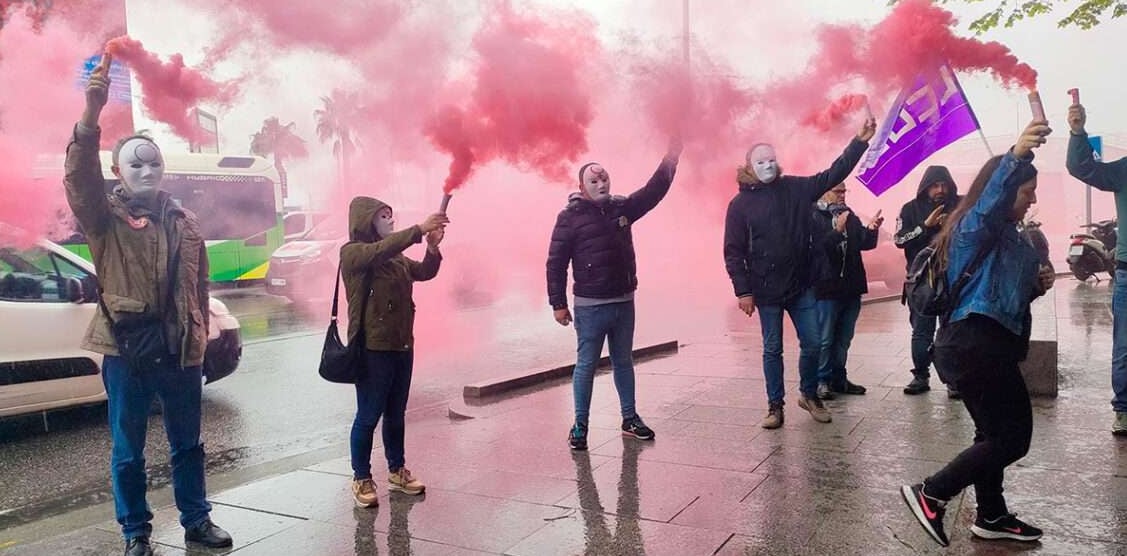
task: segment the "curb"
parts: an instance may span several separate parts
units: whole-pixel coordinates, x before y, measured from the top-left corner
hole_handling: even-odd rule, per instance
[[[881,296],[877,297],[865,298],[862,299],[862,305],[866,305],[871,304],[889,301],[895,301],[899,302],[901,298],[901,294],[892,294],[894,295]]]
[[[570,376],[576,364],[571,363],[542,370],[488,380],[463,386],[463,394],[464,398],[481,398],[494,396],[510,392],[514,390],[535,386],[553,380]],[[672,340],[635,349],[632,354],[636,361],[676,353],[680,347],[678,341]],[[599,361],[597,368],[602,369],[610,366],[609,356],[602,356]]]

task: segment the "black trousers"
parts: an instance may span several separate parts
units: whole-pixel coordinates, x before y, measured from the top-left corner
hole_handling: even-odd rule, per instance
[[[1025,456],[1029,449],[1032,435],[1032,410],[1029,395],[1018,365],[1026,351],[1026,340],[1006,329],[994,320],[980,315],[973,315],[969,318],[941,327],[935,342],[935,366],[946,383],[956,385],[976,427],[975,442],[939,471],[924,481],[925,493],[929,496],[945,500],[953,497],[972,484],[975,488],[979,515],[990,519],[1008,513],[1003,495],[1004,469]]]

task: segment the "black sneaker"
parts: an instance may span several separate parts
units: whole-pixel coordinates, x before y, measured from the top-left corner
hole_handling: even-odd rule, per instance
[[[624,420],[622,424],[622,434],[625,436],[631,436],[638,439],[645,440],[653,440],[655,437],[654,431],[644,424],[640,417],[636,416]]]
[[[821,400],[831,400],[835,399],[835,394],[833,390],[828,383],[823,382],[818,384],[817,388],[816,393],[817,398]]]
[[[920,376],[916,375],[913,379],[903,390],[904,394],[911,395],[916,395],[921,394],[930,390],[929,381],[927,377]]]
[[[127,556],[153,556],[154,553],[152,549],[149,537],[145,536],[135,537],[126,541],[124,555]]]
[[[847,379],[843,384],[838,384],[834,386],[833,391],[836,393],[840,393],[850,395],[862,395],[866,394],[867,390],[865,387],[853,383]]]
[[[185,529],[185,541],[188,543],[195,543],[210,548],[227,548],[233,545],[232,537],[224,530],[215,524],[208,518],[198,525],[189,529]]]
[[[588,428],[586,423],[576,422],[571,429],[569,434],[568,441],[569,445],[572,450],[577,450],[582,451],[588,449],[587,438]]]
[[[992,520],[986,519],[979,515],[970,530],[974,536],[983,539],[1009,539],[1021,541],[1035,541],[1042,537],[1043,531],[1019,520],[1014,514],[1006,514]]]
[[[943,520],[946,502],[940,501],[923,495],[923,484],[901,486],[901,492],[902,496],[914,515],[927,533],[941,545],[945,547],[949,545],[948,539],[943,529]]]

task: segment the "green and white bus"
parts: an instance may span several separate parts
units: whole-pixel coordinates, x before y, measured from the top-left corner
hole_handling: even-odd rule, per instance
[[[197,215],[207,245],[211,282],[248,282],[264,280],[271,255],[284,241],[283,204],[278,174],[272,163],[264,158],[254,156],[193,153],[164,153],[165,170],[161,187]],[[67,249],[88,260],[92,257],[83,235],[79,232],[59,243]],[[101,160],[108,192],[120,181],[111,173],[111,152],[102,151]]]

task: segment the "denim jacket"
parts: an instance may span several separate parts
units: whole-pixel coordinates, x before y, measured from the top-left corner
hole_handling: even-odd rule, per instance
[[[1034,175],[1030,160],[1019,160],[1011,152],[1004,155],[998,168],[990,178],[981,196],[958,224],[951,237],[947,275],[948,283],[953,284],[973,261],[979,249],[991,249],[977,271],[964,286],[948,323],[965,319],[972,314],[980,314],[993,319],[1016,335],[1028,338],[1030,323],[1030,302],[1041,293],[1038,286],[1039,256],[1027,239],[1019,233],[1011,216],[1012,207],[1019,187]]]

